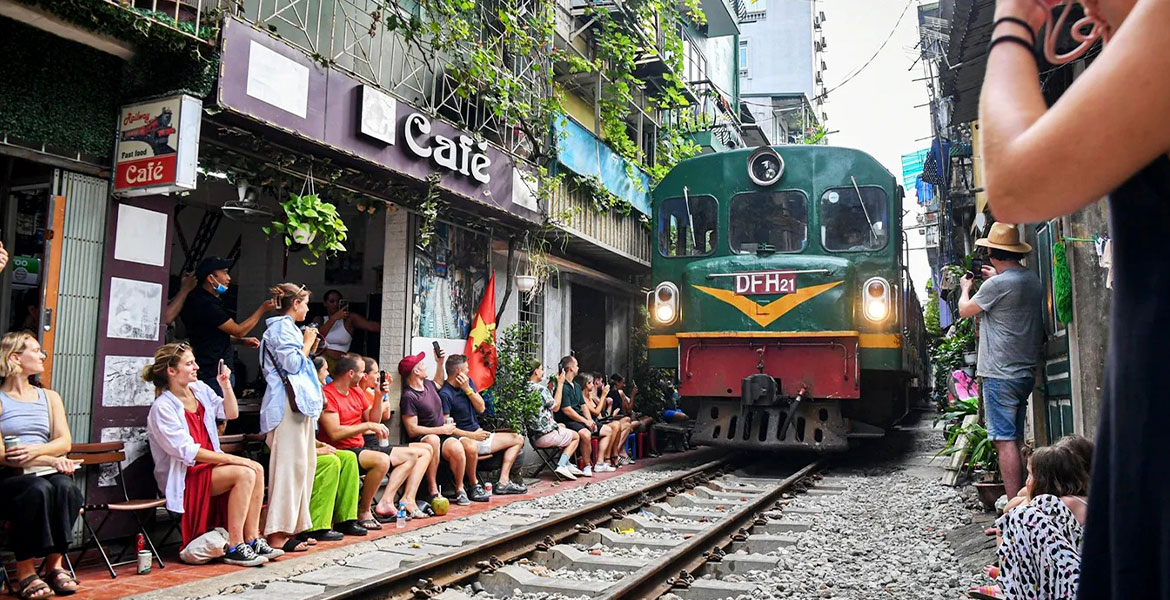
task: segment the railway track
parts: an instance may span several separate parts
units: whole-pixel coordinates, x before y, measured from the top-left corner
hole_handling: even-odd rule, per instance
[[[788,519],[782,510],[783,497],[810,484],[822,465],[818,462],[787,470],[777,477],[747,476],[737,472],[741,458],[732,455],[576,510],[521,525],[437,556],[427,556],[423,547],[413,559],[401,559],[400,568],[358,581],[330,587],[313,600],[437,598],[443,600],[461,600],[470,596],[504,598],[541,592],[575,598],[622,599],[657,598],[668,592],[686,599],[719,599],[751,592],[751,584],[721,581],[721,576],[741,570],[774,568],[777,558],[766,553],[796,542],[795,536],[808,527],[808,523]]]

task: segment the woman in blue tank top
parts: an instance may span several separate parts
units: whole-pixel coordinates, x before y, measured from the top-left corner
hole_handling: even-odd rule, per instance
[[[17,563],[16,591],[24,600],[38,600],[53,595],[68,595],[77,592],[80,583],[63,567],[63,555],[73,543],[72,531],[83,502],[82,494],[70,477],[77,465],[66,457],[71,447],[71,435],[61,397],[54,391],[40,388],[30,383],[30,377],[43,373],[45,356],[36,338],[29,331],[5,334],[0,341],[0,425],[5,444],[0,453],[0,463],[5,467],[0,475],[0,519],[8,520],[11,530],[12,547]],[[35,571],[36,558],[45,558],[42,570],[44,580]]]

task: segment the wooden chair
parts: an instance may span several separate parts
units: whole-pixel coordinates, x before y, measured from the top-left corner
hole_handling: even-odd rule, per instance
[[[114,567],[136,562],[137,556],[130,560],[112,563],[97,533],[113,513],[126,514],[131,516],[158,564],[160,569],[165,566],[140,516],[142,512],[149,511],[152,519],[156,510],[166,505],[165,498],[130,499],[123,475],[121,464],[125,459],[124,442],[113,442],[82,444],[73,444],[67,457],[81,462],[82,469],[86,469],[86,481],[102,465],[116,465],[116,478],[123,500],[109,503],[88,503],[83,506],[82,515],[83,524],[90,535],[90,543],[84,544],[78,558],[79,563],[88,550],[91,543],[97,548],[103,559],[112,579],[117,577]],[[90,521],[91,514],[100,512],[105,514],[95,528]],[[123,546],[118,555],[119,559],[125,555],[128,544]]]

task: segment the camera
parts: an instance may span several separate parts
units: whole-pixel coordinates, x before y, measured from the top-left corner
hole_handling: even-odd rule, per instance
[[[760,186],[771,186],[780,180],[784,172],[785,165],[781,156],[772,148],[768,146],[762,146],[755,149],[748,157],[748,175],[750,180]]]

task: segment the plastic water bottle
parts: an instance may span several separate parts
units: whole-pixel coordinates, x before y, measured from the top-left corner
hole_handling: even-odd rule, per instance
[[[404,507],[399,509],[396,520],[396,528],[401,529],[405,528],[407,514]]]

